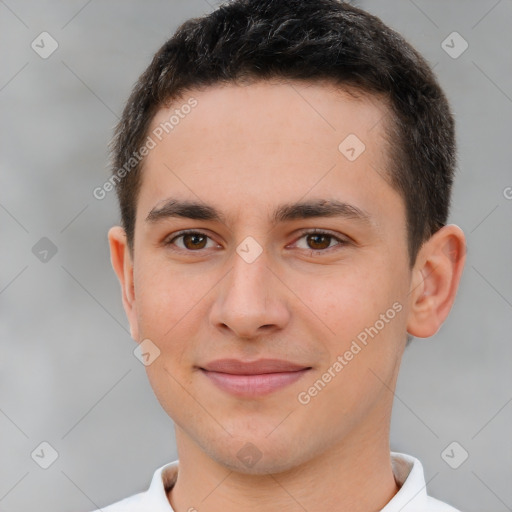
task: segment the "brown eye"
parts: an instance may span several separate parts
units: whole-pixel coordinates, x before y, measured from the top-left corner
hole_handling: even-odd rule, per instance
[[[348,245],[349,241],[328,232],[314,230],[303,232],[301,237],[295,243],[298,248],[303,250],[316,251],[318,254],[330,252],[332,250],[340,249],[344,246]]]
[[[164,244],[167,246],[173,246],[183,251],[187,251],[192,252],[198,251],[202,249],[208,248],[207,245],[210,238],[206,234],[199,232],[190,231],[188,232],[183,232],[179,233],[171,239]],[[211,245],[208,247],[212,247]]]
[[[323,234],[312,234],[307,236],[308,241],[311,249],[316,250],[320,250],[327,249],[330,245],[331,240],[333,237],[329,235]]]
[[[199,233],[195,233],[193,234],[189,234],[183,235],[183,242],[184,246],[188,249],[200,249],[204,248],[206,241],[207,237]]]

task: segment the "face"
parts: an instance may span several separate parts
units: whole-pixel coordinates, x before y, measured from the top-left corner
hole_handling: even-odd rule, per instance
[[[384,178],[389,153],[383,135],[384,105],[373,98],[355,98],[323,84],[273,84],[266,82],[246,86],[224,85],[193,92],[156,115],[150,130],[151,134],[192,96],[198,102],[159,140],[146,158],[137,208],[133,260],[125,252],[126,291],[125,306],[135,340],[151,340],[161,353],[146,369],[157,398],[182,433],[213,460],[240,471],[261,473],[294,467],[327,451],[352,445],[361,436],[368,440],[386,430],[397,372],[405,342],[411,281],[403,200]],[[259,459],[251,468],[244,455]]]

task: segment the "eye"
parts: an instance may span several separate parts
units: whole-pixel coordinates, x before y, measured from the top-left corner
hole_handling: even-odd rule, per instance
[[[300,249],[309,250],[314,253],[325,253],[336,247],[347,245],[349,241],[322,230],[311,230],[302,233],[300,237],[295,243]],[[179,250],[190,252],[197,252],[204,249],[212,248],[218,246],[208,235],[199,231],[187,230],[179,232],[164,242],[164,246],[171,246],[175,247]],[[305,239],[305,246],[300,246],[299,241]],[[210,240],[210,245],[207,244]]]
[[[299,247],[299,248],[319,253],[324,252],[338,246],[342,246],[348,244],[348,240],[343,239],[325,231],[317,230],[311,230],[313,231],[304,232],[296,243],[300,240],[305,239],[306,241],[306,247]],[[331,242],[339,242],[333,244]]]
[[[212,244],[207,248],[207,240],[210,239],[207,235],[201,232],[195,231],[181,231],[173,236],[172,238],[165,241],[164,244],[167,246],[177,246],[179,249],[184,250],[191,252],[197,251],[203,249],[212,247]],[[174,242],[181,239],[182,244],[176,243]],[[217,245],[213,241],[212,240],[213,246]]]

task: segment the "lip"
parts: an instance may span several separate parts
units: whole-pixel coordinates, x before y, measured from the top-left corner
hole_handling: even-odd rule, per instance
[[[309,371],[311,367],[277,359],[264,359],[246,362],[234,359],[221,359],[209,363],[199,369],[207,378],[222,390],[239,397],[253,397],[266,395],[292,384],[302,377]]]
[[[307,365],[303,365],[284,360],[274,359],[261,359],[253,361],[244,361],[232,359],[221,359],[213,361],[203,366],[202,369],[209,371],[237,375],[252,375],[287,372],[292,372],[309,368]]]

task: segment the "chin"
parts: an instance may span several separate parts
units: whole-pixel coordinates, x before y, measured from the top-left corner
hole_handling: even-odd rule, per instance
[[[291,454],[286,457],[280,457],[273,454],[271,455],[262,453],[260,457],[251,462],[246,459],[240,459],[238,454],[226,456],[216,460],[218,463],[235,472],[250,475],[260,475],[264,476],[270,474],[276,474],[285,472],[296,467],[298,463],[290,459]]]
[[[268,431],[258,436],[252,436],[246,435],[230,438],[222,451],[216,450],[210,450],[209,456],[218,463],[235,472],[250,475],[260,475],[275,474],[288,471],[307,462],[312,455],[305,445],[300,445],[300,451],[298,450],[299,444],[295,441],[293,436],[289,435],[278,438],[267,437]]]

